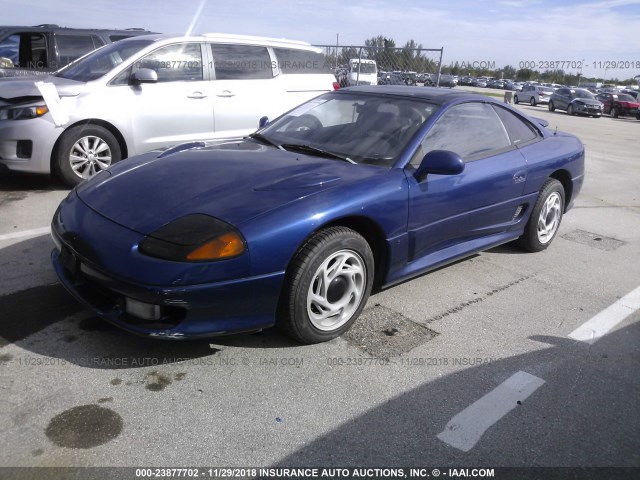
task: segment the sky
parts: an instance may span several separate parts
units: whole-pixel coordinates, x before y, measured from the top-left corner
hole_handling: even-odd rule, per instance
[[[588,0],[584,1],[516,0],[481,1],[473,0],[402,0],[390,1],[368,0],[242,0],[221,2],[216,0],[135,0],[131,1],[93,0],[0,0],[0,23],[4,25],[32,25],[51,23],[69,27],[106,28],[142,27],[156,32],[180,34],[214,32],[255,35],[302,40],[318,45],[336,44],[337,34],[340,45],[363,45],[366,39],[379,35],[394,39],[399,47],[411,39],[427,48],[444,48],[443,65],[484,62],[497,68],[510,65],[517,69],[532,63],[542,67],[551,61],[563,61],[582,66],[582,74],[587,77],[628,79],[640,75],[640,0]],[[578,69],[564,68],[576,74]]]

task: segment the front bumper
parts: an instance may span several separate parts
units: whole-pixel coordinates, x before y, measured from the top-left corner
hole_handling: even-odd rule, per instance
[[[62,203],[52,222],[51,233],[57,248],[50,254],[54,269],[64,287],[78,300],[101,317],[119,327],[135,334],[164,338],[203,337],[259,330],[273,325],[284,272],[270,272],[263,274],[251,274],[248,255],[221,262],[193,264],[167,261],[147,256],[138,252],[137,245],[143,236],[111,221],[88,208],[73,190]],[[131,307],[137,302],[142,302],[142,312]]]
[[[5,165],[9,170],[48,174],[51,170],[51,155],[55,144],[63,129],[62,127],[56,127],[49,113],[42,117],[26,120],[0,120],[0,164]],[[25,149],[19,148],[19,142],[30,144],[25,155]]]
[[[601,107],[591,106],[592,105],[587,105],[573,104],[574,112],[578,114],[598,116],[601,116],[603,112]]]
[[[129,332],[144,336],[166,339],[176,339],[214,336],[254,331],[274,325],[278,297],[283,277],[283,273],[201,285],[174,287],[140,285],[114,278],[88,264],[63,244],[61,250],[53,249],[51,256],[54,269],[62,285],[81,303],[112,324]],[[126,298],[159,306],[160,316],[153,320],[146,320],[126,312]]]

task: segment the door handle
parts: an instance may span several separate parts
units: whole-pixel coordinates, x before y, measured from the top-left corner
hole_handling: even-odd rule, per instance
[[[224,90],[218,93],[217,94],[218,97],[231,97],[235,96],[235,94],[228,90]]]
[[[199,91],[196,91],[191,94],[186,96],[189,98],[198,99],[206,98],[208,96]]]

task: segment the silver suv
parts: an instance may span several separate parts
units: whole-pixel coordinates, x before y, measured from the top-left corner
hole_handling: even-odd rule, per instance
[[[200,36],[180,37],[160,35],[147,35],[123,40],[98,49],[39,82],[32,79],[0,80],[0,164],[12,170],[39,173],[56,172],[67,184],[74,185],[121,159],[164,146],[202,139],[233,138],[246,135],[257,129],[260,117],[276,117],[303,102],[338,87],[320,50],[306,43],[267,38],[217,34],[206,34]]]

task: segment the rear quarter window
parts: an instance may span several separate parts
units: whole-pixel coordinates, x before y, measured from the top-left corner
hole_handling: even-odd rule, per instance
[[[223,44],[210,44],[211,49],[214,61],[215,75],[216,80],[237,80],[260,79],[269,79],[273,77],[272,63],[267,47],[245,45]]]
[[[540,135],[534,127],[524,120],[520,118],[512,112],[502,107],[493,105],[493,107],[502,122],[509,137],[510,141],[514,145],[523,145],[538,139]]]
[[[86,54],[103,45],[103,43],[99,38],[88,35],[63,35],[56,34],[55,36],[58,53],[61,64],[64,65],[68,64]]]
[[[308,74],[331,73],[331,69],[324,54],[316,52],[296,49],[278,48],[274,48],[277,61],[277,66],[282,74]]]

